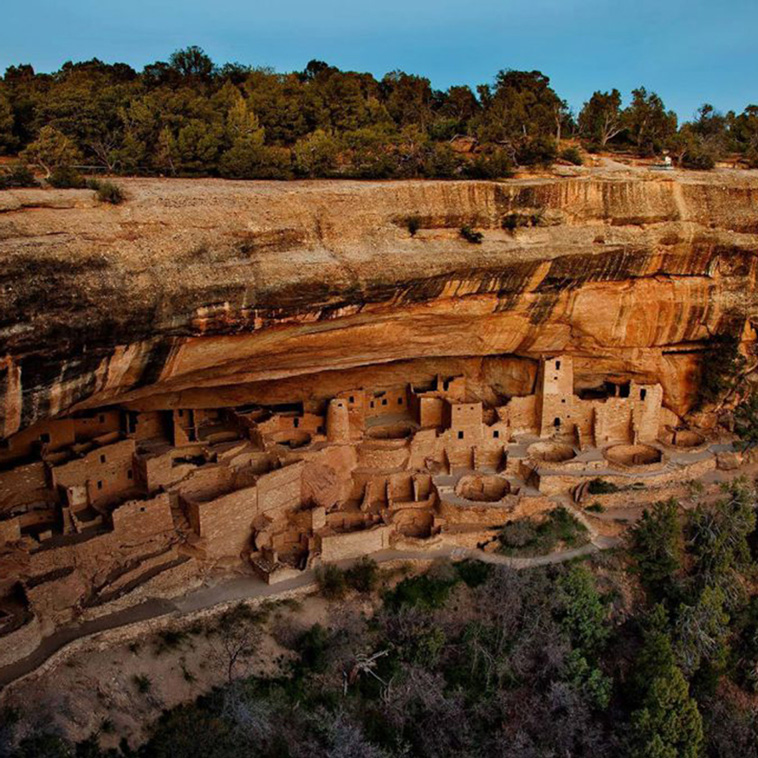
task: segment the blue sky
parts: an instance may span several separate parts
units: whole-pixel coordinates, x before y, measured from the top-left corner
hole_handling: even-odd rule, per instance
[[[749,103],[758,103],[758,0],[560,0],[374,0],[127,0],[36,0],[32,2],[9,2],[0,13],[0,70],[17,63],[30,63],[39,71],[55,70],[65,61],[97,57],[107,61],[124,61],[138,68],[157,59],[165,60],[174,49],[197,43],[217,62],[236,61],[288,71],[301,69],[314,57],[346,69],[369,71],[378,76],[397,68],[429,77],[435,87],[489,82],[500,68],[539,69],[550,76],[558,93],[577,109],[595,89],[619,88],[627,99],[631,89],[642,84],[658,92],[680,116],[688,119],[702,102],[709,101],[721,110],[741,110]]]

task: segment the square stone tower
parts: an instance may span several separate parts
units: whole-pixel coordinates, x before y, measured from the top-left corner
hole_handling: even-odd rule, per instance
[[[574,386],[573,363],[571,356],[563,355],[555,357],[542,358],[541,373],[540,406],[540,436],[545,437],[550,436],[557,432],[566,432],[573,429],[572,412],[573,390]]]

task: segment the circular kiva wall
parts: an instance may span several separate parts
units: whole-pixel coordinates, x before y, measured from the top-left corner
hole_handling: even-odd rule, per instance
[[[677,430],[667,429],[665,433],[661,436],[661,441],[667,445],[678,449],[687,450],[693,450],[702,446],[706,443],[705,437],[697,432],[690,430]]]
[[[462,477],[458,482],[455,489],[456,495],[467,500],[477,502],[496,502],[501,500],[510,493],[510,485],[508,481],[499,476],[471,474]]]
[[[570,444],[557,442],[546,441],[542,441],[531,444],[527,450],[528,456],[534,460],[549,463],[560,463],[568,461],[575,457],[575,453],[574,448]]]
[[[411,436],[414,428],[408,423],[399,422],[397,423],[371,427],[367,429],[366,434],[367,438],[379,440],[405,439]]]
[[[651,446],[642,444],[632,445],[626,445],[622,444],[613,446],[605,450],[604,456],[610,463],[629,468],[636,467],[651,466],[662,463],[662,454],[659,449]]]
[[[293,430],[291,431],[285,431],[274,434],[273,438],[277,443],[288,446],[293,449],[302,447],[308,445],[311,441],[311,436],[308,432]]]

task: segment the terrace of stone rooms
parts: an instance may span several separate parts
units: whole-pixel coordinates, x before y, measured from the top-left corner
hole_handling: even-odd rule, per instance
[[[581,513],[588,504],[605,507],[604,527],[619,529],[612,508],[648,504],[695,480],[714,481],[741,464],[729,441],[681,427],[680,418],[664,407],[662,386],[608,377],[599,386],[575,392],[572,357],[561,355],[541,359],[533,394],[512,397],[498,407],[471,400],[465,376],[439,377],[429,385],[362,388],[341,392],[326,402],[272,407],[188,408],[140,412],[117,407],[51,420],[0,442],[0,642],[0,667],[31,653],[43,637],[62,625],[110,613],[151,597],[181,593],[212,571],[252,571],[274,583],[318,564],[361,556],[389,548],[418,550],[448,545],[493,550],[496,532],[509,520],[537,516],[563,504]]]

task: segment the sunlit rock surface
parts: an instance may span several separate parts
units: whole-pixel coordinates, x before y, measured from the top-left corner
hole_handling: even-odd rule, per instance
[[[574,355],[576,383],[610,374],[663,385],[665,404],[680,415],[689,410],[704,342],[716,332],[751,333],[744,325],[757,315],[755,251],[758,247],[758,176],[753,173],[588,174],[582,177],[487,182],[230,182],[211,180],[120,180],[130,197],[123,206],[96,205],[89,191],[12,190],[0,196],[0,435],[7,436],[39,420],[73,410],[126,402],[136,409],[221,405],[328,397],[360,383],[390,384],[393,371],[404,381],[457,371],[462,361],[481,379],[481,395],[496,390],[504,396],[532,391],[536,358],[558,351]],[[468,244],[458,233],[464,223],[484,232],[482,245]],[[406,219],[417,216],[421,229],[412,237]]]

